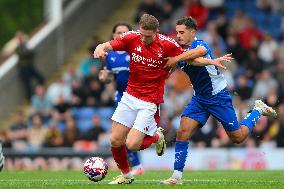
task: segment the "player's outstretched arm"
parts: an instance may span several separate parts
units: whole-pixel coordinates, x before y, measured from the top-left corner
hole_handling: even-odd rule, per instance
[[[169,57],[165,59],[167,59],[167,63],[165,64],[164,68],[168,68],[168,69],[177,67],[178,62],[182,62],[188,60],[192,60],[196,58],[204,56],[206,54],[206,50],[205,48],[200,46],[200,47],[195,48],[190,50],[186,50],[186,51],[179,55],[174,57]]]
[[[231,62],[231,60],[233,60],[232,54],[227,54],[225,55],[215,59],[211,59],[200,57],[195,59],[191,62],[188,61],[186,62],[194,66],[201,66],[214,65],[220,68],[226,69],[226,66],[222,64],[225,62]]]
[[[94,58],[105,59],[105,58],[108,53],[108,51],[112,50],[112,47],[109,42],[107,42],[105,43],[99,44],[96,48],[93,55],[94,55]]]
[[[107,84],[112,82],[114,80],[114,76],[112,72],[109,72],[106,68],[105,66],[104,69],[100,70],[99,76],[99,80],[102,82]]]

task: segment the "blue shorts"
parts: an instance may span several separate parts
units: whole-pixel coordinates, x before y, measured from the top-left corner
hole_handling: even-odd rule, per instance
[[[202,127],[207,121],[210,115],[211,115],[216,118],[219,122],[221,122],[223,126],[226,131],[233,131],[237,130],[241,127],[238,123],[235,111],[232,104],[232,99],[230,95],[226,89],[223,90],[217,94],[210,97],[205,98],[200,96],[193,96],[191,101],[184,110],[181,116],[185,116],[190,118],[200,123]]]

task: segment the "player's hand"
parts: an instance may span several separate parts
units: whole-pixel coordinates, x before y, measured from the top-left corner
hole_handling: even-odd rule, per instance
[[[105,51],[103,44],[101,44],[97,46],[95,50],[93,56],[94,54],[94,58],[100,58],[98,59],[104,60],[108,53]]]
[[[164,68],[168,69],[175,68],[177,67],[178,61],[175,57],[168,57],[163,60],[167,60],[166,64],[165,64]]]
[[[213,60],[213,65],[214,65],[220,68],[226,69],[226,66],[222,64],[225,62],[231,62],[234,58],[233,59],[231,52],[230,54],[226,54],[226,55],[220,57]]]
[[[99,80],[103,82],[106,82],[108,74],[107,70],[105,69],[101,70],[100,69],[99,76]]]

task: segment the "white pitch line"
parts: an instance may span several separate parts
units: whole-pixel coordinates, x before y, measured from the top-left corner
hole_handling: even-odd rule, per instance
[[[284,183],[284,180],[269,180],[271,181],[265,180],[239,180],[221,179],[183,179],[183,182],[209,183],[228,182],[232,182],[255,183],[259,183],[257,182],[264,183],[262,182],[269,183],[280,183],[278,182]],[[42,182],[55,182],[53,181],[70,182],[90,182],[90,183],[92,182],[86,179],[0,179],[0,182]],[[136,180],[133,182],[138,183],[143,183],[147,182],[152,183],[158,183],[162,180],[152,179],[149,179],[145,180]],[[104,179],[106,180],[102,180],[101,182],[109,182],[113,180]]]

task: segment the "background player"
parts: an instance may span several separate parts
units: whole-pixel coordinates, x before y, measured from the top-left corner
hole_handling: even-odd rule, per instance
[[[261,115],[276,118],[277,114],[271,107],[269,107],[260,100],[256,100],[252,112],[247,115],[239,124],[232,103],[231,97],[226,89],[227,83],[222,73],[214,66],[210,65],[203,67],[198,67],[182,63],[181,64],[182,68],[189,77],[193,86],[194,94],[191,101],[183,111],[180,124],[180,128],[178,129],[175,147],[175,154],[174,173],[170,178],[160,182],[164,184],[181,184],[182,182],[181,178],[188,152],[188,139],[192,136],[196,129],[201,127],[206,123],[209,116],[211,115],[221,122],[229,137],[233,142],[238,144],[243,142],[247,137],[259,119]],[[202,40],[197,40],[195,36],[197,29],[196,21],[190,17],[185,17],[185,18],[178,20],[176,24],[177,37],[180,44],[184,46],[185,48],[194,49],[196,53],[201,53],[202,56],[213,59],[213,54],[207,43]],[[173,58],[169,58],[166,67],[175,67],[179,61],[186,61],[189,52],[185,53]]]
[[[112,50],[119,51],[127,51],[130,56],[130,74],[126,90],[112,117],[113,123],[112,122],[111,143],[113,157],[122,173],[108,184],[129,184],[133,182],[134,178],[131,173],[127,157],[126,146],[131,150],[142,150],[149,147],[152,143],[156,143],[156,151],[159,156],[164,153],[166,146],[161,127],[157,129],[157,123],[159,119],[159,104],[163,102],[164,88],[165,81],[170,71],[164,68],[166,62],[165,57],[174,56],[181,54],[185,51],[171,38],[158,34],[159,22],[153,15],[143,14],[140,20],[138,31],[131,31],[123,34],[118,38],[99,45],[94,52],[94,58],[105,58],[107,52]],[[223,60],[227,60],[227,57],[221,58],[215,60],[211,60],[203,58],[195,59],[200,65],[209,63],[213,64],[220,65]]]
[[[125,92],[127,86],[129,75],[129,66],[130,58],[129,54],[125,51],[110,51],[106,57],[105,61],[106,63],[106,67],[102,70],[100,71],[100,75],[99,79],[105,83],[109,83],[114,80],[116,83],[117,90],[115,96],[115,108],[117,107],[118,103],[121,99],[123,92]],[[132,168],[132,174],[135,175],[144,174],[144,169],[141,164],[137,151],[133,151],[127,150],[128,154],[128,158]],[[132,30],[132,28],[129,24],[121,22],[116,24],[115,24],[112,31],[113,37],[113,39],[117,38],[121,34]]]

